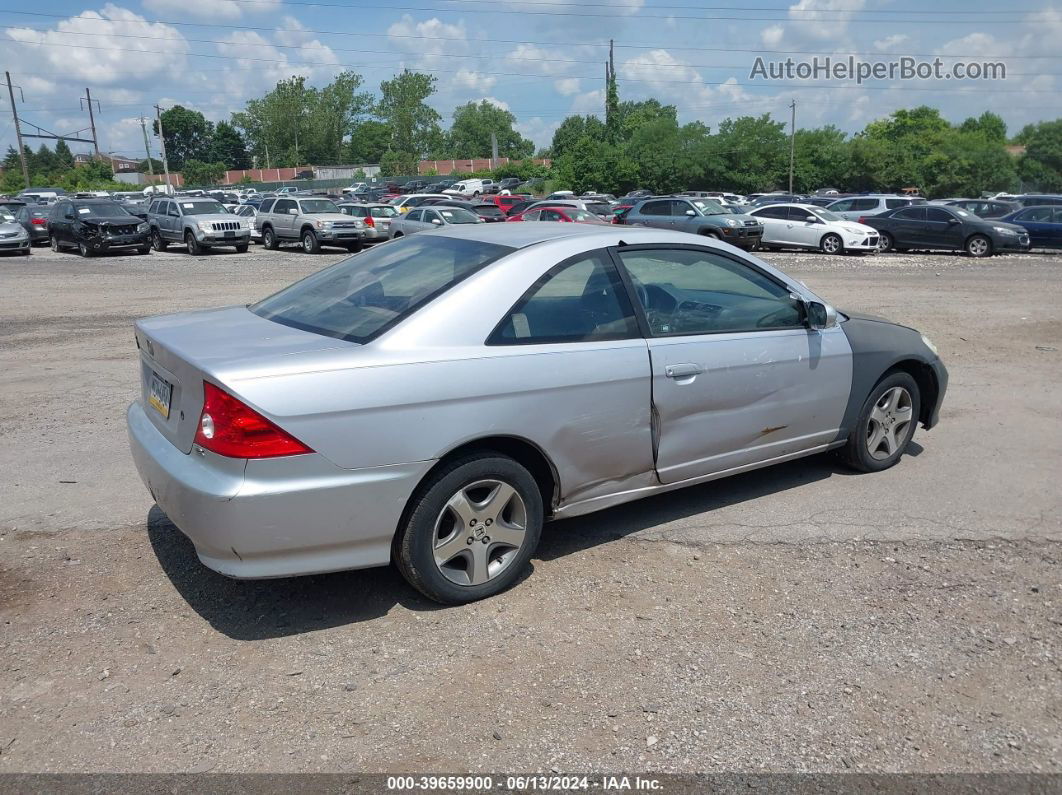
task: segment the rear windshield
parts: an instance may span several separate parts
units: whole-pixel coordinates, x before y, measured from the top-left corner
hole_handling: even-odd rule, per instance
[[[509,247],[449,237],[416,235],[402,238],[369,250],[310,276],[250,307],[259,316],[291,327],[358,343],[368,342],[487,264],[514,250]]]
[[[393,207],[372,207],[369,212],[373,218],[392,218],[399,214],[397,212]]]

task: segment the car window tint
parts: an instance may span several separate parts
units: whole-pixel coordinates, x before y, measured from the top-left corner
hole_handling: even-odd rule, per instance
[[[259,206],[259,211],[263,213],[267,213],[271,212],[276,202],[276,198],[268,198],[263,200]]]
[[[1025,211],[1019,216],[1020,220],[1030,222],[1050,222],[1054,211],[1051,207],[1035,207]]]
[[[671,202],[667,201],[653,201],[651,202],[646,202],[639,211],[642,215],[671,216]]]
[[[406,218],[410,221],[414,221],[418,222],[423,220],[422,215],[424,210],[414,209],[405,214]]]
[[[911,203],[905,199],[886,199],[885,204],[886,208],[893,209],[905,206]]]
[[[310,276],[250,307],[259,316],[282,324],[331,337],[362,343],[369,341],[487,264],[513,251],[511,247],[463,239],[432,235],[409,235],[369,250]]]
[[[852,200],[846,200],[841,200],[828,205],[828,209],[834,212],[842,212],[849,211],[851,208]]]
[[[930,207],[925,210],[927,220],[935,222],[946,222],[950,220],[954,217],[949,211],[936,207]],[[961,214],[965,212],[964,210],[958,210],[957,212]]]
[[[698,249],[638,249],[619,252],[620,256],[632,279],[638,299],[643,306],[653,336],[668,336],[794,327],[802,325],[801,310],[787,289],[753,268],[717,253]]]
[[[767,207],[753,212],[752,214],[760,218],[775,219],[785,219],[787,216],[787,208],[779,206],[775,206],[771,207]]]
[[[613,265],[603,252],[595,252],[562,266],[542,279],[520,300],[491,337],[489,344],[523,344],[594,341],[631,338],[639,335],[637,325],[629,300]]]
[[[877,208],[878,204],[878,199],[857,199],[852,202],[851,211],[863,211]]]
[[[911,220],[920,221],[925,220],[926,207],[919,207],[909,206],[895,212],[891,217],[901,220]]]

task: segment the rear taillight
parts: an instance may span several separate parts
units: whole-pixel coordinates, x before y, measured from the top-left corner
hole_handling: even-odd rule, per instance
[[[47,220],[44,218],[35,218],[37,217],[31,219],[31,224],[38,226],[43,226],[47,225]]]
[[[366,216],[363,220],[367,226],[375,228],[375,223],[374,219],[370,216]]]
[[[211,383],[204,382],[204,403],[194,443],[207,450],[227,457],[252,459],[313,453],[313,450],[234,397]]]
[[[857,223],[863,224],[864,222],[865,224],[865,219],[864,217],[860,217],[857,219]]]

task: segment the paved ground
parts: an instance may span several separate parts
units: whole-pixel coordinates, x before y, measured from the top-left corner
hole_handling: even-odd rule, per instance
[[[885,315],[920,328],[940,346],[953,378],[939,429],[917,435],[913,454],[886,474],[855,476],[820,457],[548,526],[530,578],[496,600],[445,610],[422,601],[390,569],[255,584],[228,581],[205,570],[142,488],[127,454],[122,411],[138,390],[130,322],[145,314],[250,301],[344,255],[279,253],[127,256],[88,260],[37,249],[29,259],[0,259],[0,692],[0,770],[352,770],[455,772],[471,770],[1058,770],[1062,754],[1062,603],[1059,451],[1062,440],[1062,258],[1033,254],[976,262],[960,256],[894,255],[858,258],[778,254],[766,255],[840,307]]]

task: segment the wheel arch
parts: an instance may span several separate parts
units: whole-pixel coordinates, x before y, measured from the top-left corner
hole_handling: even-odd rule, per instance
[[[919,422],[924,426],[929,422],[933,409],[938,400],[940,386],[935,372],[927,363],[915,358],[906,358],[896,363],[879,377],[875,385],[894,372],[905,372],[913,378],[918,386],[920,397],[920,403]]]
[[[990,235],[984,232],[978,231],[973,231],[964,238],[962,247],[963,251],[968,250],[969,243],[973,238],[978,237],[984,238],[988,244],[988,255],[995,253],[995,243]]]

